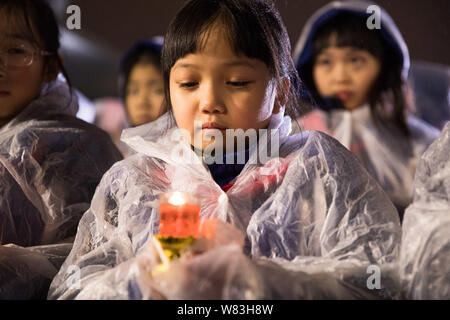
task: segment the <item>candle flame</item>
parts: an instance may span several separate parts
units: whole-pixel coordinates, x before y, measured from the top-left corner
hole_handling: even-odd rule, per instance
[[[183,196],[180,192],[174,192],[172,196],[169,199],[169,203],[173,205],[182,205],[186,202]]]

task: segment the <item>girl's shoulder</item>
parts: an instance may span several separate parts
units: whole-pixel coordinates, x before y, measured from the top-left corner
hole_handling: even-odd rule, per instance
[[[407,125],[410,131],[413,144],[419,144],[423,145],[428,146],[439,137],[440,131],[436,128],[422,120],[413,114],[409,114],[406,119]]]
[[[133,154],[119,161],[115,162],[105,174],[104,179],[111,182],[114,181],[132,181],[150,179],[154,177],[160,177],[165,176],[164,171],[166,164],[163,160],[140,153],[133,153]]]
[[[10,160],[14,159],[21,163],[27,154],[40,164],[49,161],[53,164],[67,165],[70,161],[71,166],[86,164],[86,166],[90,163],[96,165],[92,167],[85,168],[94,172],[101,169],[104,172],[115,162],[123,158],[119,151],[107,133],[93,125],[71,116],[65,115],[56,115],[53,117],[38,119],[30,119],[16,124],[7,128],[7,130],[0,133],[0,152],[6,155]],[[55,162],[56,159],[60,160]]]
[[[444,169],[446,168],[450,169],[450,163],[448,160],[448,156],[450,153],[450,122],[443,129],[440,135],[430,146],[423,154],[421,158],[418,171],[417,172],[417,176],[419,180],[438,179],[442,179],[445,177],[450,176],[450,170]],[[430,186],[439,185],[437,184],[430,184]],[[435,179],[432,177],[436,175]],[[419,168],[423,167],[422,169]]]
[[[2,134],[0,139],[2,144],[4,140],[9,140],[13,139],[23,143],[33,143],[39,140],[47,145],[58,142],[72,145],[78,141],[86,146],[89,145],[97,145],[100,150],[103,146],[114,147],[109,135],[103,130],[94,125],[77,118],[73,116],[61,114],[57,114],[49,117],[29,119],[18,124],[10,128],[6,134]]]
[[[62,114],[54,114],[41,117],[34,117],[17,123],[7,128],[7,133],[2,132],[1,137],[13,136],[18,137],[32,135],[36,137],[53,135],[56,136],[63,134],[67,137],[71,137],[75,139],[81,139],[87,137],[91,139],[109,139],[109,135],[103,130],[94,125],[77,118],[74,116]]]
[[[305,130],[317,130],[328,134],[332,133],[328,127],[327,122],[327,117],[328,115],[323,111],[318,109],[314,109],[297,119],[297,121],[301,127]]]
[[[302,158],[303,160],[320,159],[320,161],[327,163],[333,166],[339,160],[344,164],[351,164],[357,160],[354,157],[340,142],[331,136],[320,131],[312,130],[307,131],[303,131],[300,133],[289,136],[283,145],[284,153],[293,153],[296,158]]]

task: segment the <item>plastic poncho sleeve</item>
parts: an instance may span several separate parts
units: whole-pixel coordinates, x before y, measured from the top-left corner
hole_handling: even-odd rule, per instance
[[[146,173],[144,168],[140,168],[133,161],[133,157],[129,157],[130,162],[136,165],[129,164],[124,167],[120,161],[104,176],[93,198],[90,209],[85,213],[80,223],[74,244],[74,248],[63,265],[58,275],[54,280],[49,292],[49,298],[72,299],[118,299],[139,298],[139,291],[132,288],[136,285],[135,278],[137,270],[134,263],[136,253],[152,234],[152,228],[147,232],[141,232],[148,224],[157,228],[158,221],[152,205],[160,185],[164,185],[164,181],[156,179]],[[132,197],[140,201],[129,201]],[[133,190],[133,193],[126,194],[128,190]]]
[[[88,208],[96,187],[104,173],[117,161],[123,158],[106,133],[76,118],[64,115],[55,115],[45,120],[24,122],[23,126],[19,125],[0,135],[4,152],[0,152],[0,179],[2,186],[0,190],[0,235],[3,243],[13,243],[23,246],[27,246],[54,243],[75,235],[77,225],[82,215]]]
[[[60,244],[32,247],[25,248],[14,245],[0,245],[0,299],[5,300],[18,299],[16,300],[33,299],[45,299],[50,283],[70,251],[72,247],[71,243]]]
[[[399,250],[400,236],[400,226],[397,212],[387,196],[351,154],[335,140],[318,133],[312,133],[301,151],[293,154],[283,180],[274,193],[253,213],[247,228],[247,234],[250,244],[251,260],[235,244],[225,245],[188,260],[173,262],[166,273],[142,282],[141,288],[145,291],[144,297],[155,298],[155,290],[162,297],[173,299],[358,299],[397,298],[399,293],[398,275],[394,264]],[[240,178],[249,180],[236,182],[244,189],[229,189],[233,193],[244,193],[252,178],[251,173]],[[282,163],[274,171],[282,172]]]

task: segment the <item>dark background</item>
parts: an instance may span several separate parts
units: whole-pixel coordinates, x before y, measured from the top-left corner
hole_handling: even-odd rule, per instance
[[[60,20],[63,32],[63,53],[68,71],[74,85],[91,99],[117,95],[117,72],[120,59],[123,54],[136,40],[157,35],[163,35],[169,23],[185,0],[76,0],[72,1],[60,0],[50,0]],[[449,21],[450,15],[450,0],[378,0],[377,3],[388,11],[400,29],[409,47],[412,60],[430,62],[439,64],[450,65],[449,45],[450,33]],[[287,27],[294,48],[302,28],[309,16],[322,6],[332,1],[324,0],[276,0],[277,6]],[[67,18],[66,7],[71,4],[77,4],[81,9],[81,30],[68,31],[64,24]]]

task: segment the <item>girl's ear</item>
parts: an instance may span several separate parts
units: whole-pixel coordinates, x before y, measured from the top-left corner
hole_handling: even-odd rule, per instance
[[[285,77],[284,79],[283,77],[277,87],[277,94],[275,100],[274,107],[272,113],[274,114],[278,114],[282,108],[284,108],[288,100],[289,93],[290,87],[290,83],[289,79]]]
[[[58,59],[63,59],[59,56],[56,58],[50,58],[45,67],[44,82],[50,82],[55,81],[60,71],[60,68]]]

